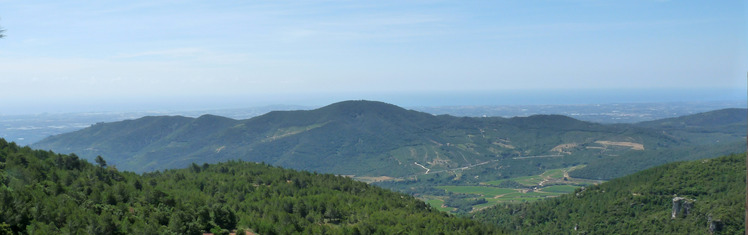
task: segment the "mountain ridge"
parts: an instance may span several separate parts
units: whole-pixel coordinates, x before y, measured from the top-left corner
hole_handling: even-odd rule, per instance
[[[701,133],[708,132],[719,132],[729,134],[735,136],[745,136],[747,130],[742,127],[748,119],[748,109],[729,108],[679,117],[637,123],[634,125],[673,131],[685,131]]]
[[[483,169],[506,169],[510,167],[534,171],[528,163],[550,168],[587,163],[603,156],[654,150],[662,151],[686,143],[690,137],[684,134],[673,136],[653,127],[630,125],[606,125],[582,121],[559,115],[539,115],[509,118],[493,117],[478,118],[428,114],[377,101],[343,101],[313,110],[276,111],[248,119],[238,120],[212,115],[204,115],[198,118],[172,117],[150,117],[105,124],[97,124],[79,131],[51,137],[32,145],[36,148],[49,149],[65,153],[74,152],[87,159],[102,155],[123,170],[148,171],[187,166],[191,163],[212,163],[236,159],[266,163],[297,169],[360,176],[379,176],[406,177],[432,171],[439,171],[480,165]],[[548,159],[539,163],[517,160],[517,158],[545,155],[564,156],[558,159]],[[635,150],[625,145],[641,145],[643,150]]]

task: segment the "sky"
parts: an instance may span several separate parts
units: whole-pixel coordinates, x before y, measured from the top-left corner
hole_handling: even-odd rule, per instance
[[[91,111],[102,109],[205,108],[224,108],[276,104],[316,105],[347,99],[376,99],[397,104],[418,105],[440,105],[627,102],[746,99],[748,64],[748,7],[743,0],[709,1],[663,0],[443,1],[22,1],[0,1],[0,23],[6,37],[0,40],[0,114],[44,112]]]

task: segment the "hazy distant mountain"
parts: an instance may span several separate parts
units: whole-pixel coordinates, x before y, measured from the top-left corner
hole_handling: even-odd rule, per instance
[[[526,116],[541,114],[558,114],[572,117],[579,120],[601,123],[634,123],[675,117],[728,108],[746,107],[746,101],[741,101],[684,102],[650,103],[620,103],[598,104],[560,104],[538,105],[499,105],[495,106],[485,105],[441,106],[430,106],[412,107],[416,110],[439,115],[446,114],[457,116],[470,116],[474,117],[493,116],[507,117]]]
[[[677,139],[681,144],[677,148],[663,149],[634,154],[628,153],[618,157],[604,157],[596,161],[589,162],[586,168],[579,169],[571,173],[573,177],[603,179],[610,179],[620,177],[653,166],[675,161],[692,160],[706,158],[733,153],[746,152],[746,131],[748,123],[748,109],[723,109],[679,117],[638,123],[635,126],[656,130],[663,134]]]
[[[413,106],[408,108],[436,115],[443,115],[475,117],[523,117],[542,114],[557,114],[571,117],[579,120],[600,123],[633,123],[675,117],[726,108],[745,107],[746,101],[717,101],[713,102],[648,103],[565,105],[561,104],[549,105],[489,105],[451,106]],[[211,114],[236,119],[246,119],[265,114],[271,111],[290,110],[310,110],[318,107],[291,105],[273,105],[266,106],[230,109],[200,110],[190,111],[158,110],[135,112],[118,111],[104,112],[63,113],[51,113],[20,115],[6,115],[0,114],[0,137],[21,145],[28,145],[40,141],[46,137],[79,130],[99,122],[114,122],[148,116],[179,115],[189,117],[198,117],[205,114]]]
[[[193,163],[211,163],[237,159],[267,163],[297,169],[360,176],[382,176],[399,177],[457,169],[481,169],[485,172],[498,172],[484,177],[503,177],[507,175],[521,174],[541,168],[591,163],[603,158],[657,151],[664,151],[693,143],[688,138],[670,134],[646,125],[607,125],[585,122],[559,115],[542,115],[514,118],[461,118],[445,115],[438,116],[405,109],[385,103],[368,101],[345,101],[310,111],[278,111],[245,120],[237,120],[210,115],[193,118],[174,116],[149,117],[112,123],[100,123],[79,131],[50,137],[33,145],[34,148],[51,149],[58,152],[78,154],[88,160],[100,155],[122,170],[143,171],[183,167]]]
[[[733,108],[729,109],[724,109],[680,117],[662,119],[638,123],[637,125],[646,127],[664,129],[672,131],[707,132],[720,132],[738,136],[746,136],[746,129],[744,128],[748,119],[748,109],[742,109]]]

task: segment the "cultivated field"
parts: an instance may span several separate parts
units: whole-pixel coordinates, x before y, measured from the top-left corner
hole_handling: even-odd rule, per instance
[[[472,211],[484,209],[494,205],[505,203],[518,203],[534,201],[559,196],[568,193],[574,192],[575,189],[587,185],[600,183],[602,181],[596,181],[581,179],[576,179],[569,177],[568,172],[585,166],[576,166],[574,167],[554,169],[548,170],[539,175],[519,177],[507,179],[483,182],[479,185],[471,186],[437,186],[436,188],[444,190],[448,193],[457,194],[461,194],[467,198],[464,200],[485,200],[485,203],[476,204],[472,206]],[[422,199],[441,211],[454,211],[457,209],[450,207],[445,202],[446,196],[422,196]],[[502,187],[502,185],[515,185],[515,187]]]

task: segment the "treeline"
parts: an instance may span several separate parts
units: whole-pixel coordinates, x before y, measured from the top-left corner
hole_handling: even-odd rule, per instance
[[[576,192],[552,199],[543,200],[533,203],[499,206],[478,212],[473,216],[478,220],[495,224],[508,231],[524,234],[703,234],[712,232],[716,234],[744,234],[745,182],[746,177],[745,164],[745,154],[734,154],[726,157],[668,164],[643,171],[598,185],[576,190]],[[694,203],[672,219],[674,200],[678,196]]]
[[[236,161],[213,165],[193,165],[185,169],[148,173],[142,175],[119,171],[113,166],[107,166],[105,159],[98,159],[95,165],[78,158],[75,154],[67,155],[21,147],[0,138],[0,233],[43,234],[198,234],[205,232],[225,233],[232,229],[249,230],[262,234],[437,234],[443,233],[470,234],[487,234],[500,233],[495,227],[439,212],[413,197],[389,191],[339,176],[287,170],[267,165]]]

